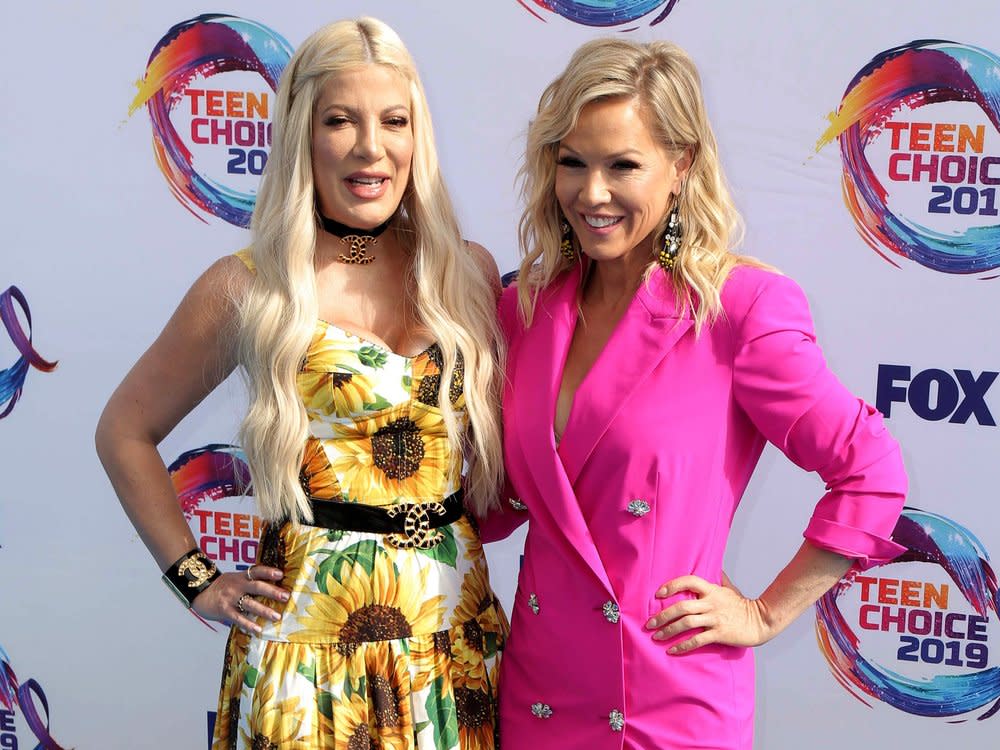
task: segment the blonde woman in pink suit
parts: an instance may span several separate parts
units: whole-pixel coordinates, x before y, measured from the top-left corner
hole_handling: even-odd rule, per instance
[[[758,261],[733,253],[740,221],[726,190],[695,67],[683,51],[669,43],[601,39],[584,44],[544,93],[528,133],[520,279],[500,300],[500,316],[509,346],[503,407],[509,507],[483,520],[483,538],[493,540],[530,521],[500,682],[501,739],[507,748],[606,750],[744,750],[753,744],[754,681],[752,648],[773,638],[849,570],[889,561],[903,550],[889,538],[903,504],[907,484],[899,449],[874,409],[851,394],[825,366],[804,295],[794,282]],[[767,440],[826,483],[796,554],[758,598],[745,597],[729,583],[721,567],[733,515]]]

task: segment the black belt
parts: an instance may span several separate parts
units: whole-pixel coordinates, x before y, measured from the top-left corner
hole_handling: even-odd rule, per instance
[[[312,526],[339,530],[386,534],[387,542],[398,548],[430,549],[438,544],[444,537],[443,533],[433,530],[452,523],[461,518],[464,512],[463,491],[459,490],[440,502],[405,503],[383,506],[374,506],[358,503],[349,503],[313,498],[309,498],[313,516]]]

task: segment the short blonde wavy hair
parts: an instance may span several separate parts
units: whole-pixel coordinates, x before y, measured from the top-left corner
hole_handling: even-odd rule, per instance
[[[525,208],[519,223],[519,238],[523,259],[519,271],[519,304],[523,317],[530,325],[538,292],[573,263],[560,254],[560,211],[555,192],[556,164],[560,142],[575,128],[582,108],[593,102],[615,98],[636,99],[656,138],[676,157],[687,151],[690,163],[679,200],[679,217],[685,234],[671,277],[681,306],[691,310],[698,332],[706,321],[712,321],[721,311],[721,288],[732,267],[742,262],[758,265],[757,261],[732,252],[742,239],[743,224],[729,194],[719,161],[716,141],[704,106],[699,75],[690,57],[679,46],[663,41],[641,43],[615,38],[603,38],[587,42],[575,52],[565,70],[544,91],[528,131],[525,158],[519,176]],[[645,278],[660,271],[656,258],[666,224],[666,212],[655,234]]]
[[[440,173],[429,109],[413,60],[395,31],[373,18],[335,22],[317,31],[298,48],[284,71],[277,91],[272,147],[251,221],[253,240],[251,255],[257,271],[248,293],[239,302],[238,356],[248,385],[249,409],[240,429],[240,441],[249,461],[257,505],[265,519],[311,520],[311,512],[298,478],[308,431],[307,415],[297,388],[297,373],[317,323],[318,307],[314,261],[318,222],[311,155],[313,113],[320,92],[331,75],[369,65],[385,65],[408,81],[414,144],[410,177],[393,230],[413,255],[412,277],[416,307],[443,354],[439,401],[453,451],[471,456],[465,484],[469,505],[480,514],[496,502],[502,475],[499,410],[498,333],[494,293],[478,262],[463,242],[451,202]],[[464,385],[470,428],[466,431],[452,408],[448,388],[458,359],[464,364]]]

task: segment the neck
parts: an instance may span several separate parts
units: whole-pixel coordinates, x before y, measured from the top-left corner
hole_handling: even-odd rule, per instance
[[[586,283],[583,290],[583,299],[588,304],[601,307],[612,308],[628,304],[641,282],[648,264],[648,258],[643,258],[641,254],[634,251],[628,256],[611,260],[591,261]]]
[[[392,216],[384,222],[372,228],[359,228],[351,227],[347,225],[319,214],[319,218],[322,229],[328,233],[340,238],[351,236],[358,236],[379,237],[388,227],[395,216]]]

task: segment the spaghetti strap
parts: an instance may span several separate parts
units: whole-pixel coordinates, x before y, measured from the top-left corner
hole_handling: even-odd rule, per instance
[[[233,254],[241,260],[251,273],[256,271],[256,266],[251,256],[251,251],[250,247],[246,247]]]

